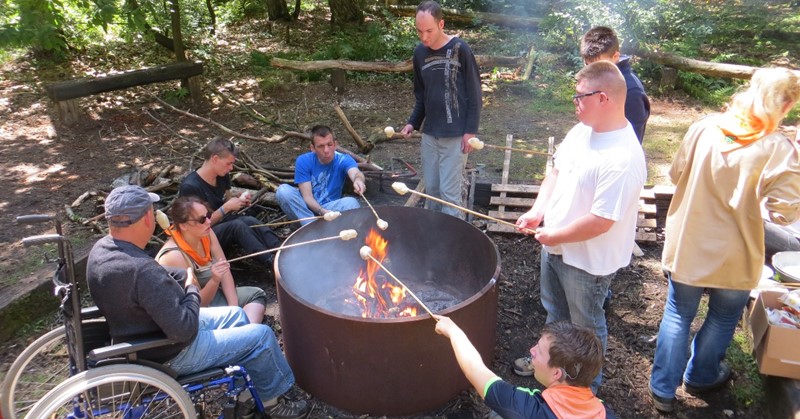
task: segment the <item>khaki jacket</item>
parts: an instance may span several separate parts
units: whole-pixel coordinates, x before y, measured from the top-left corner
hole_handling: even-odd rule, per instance
[[[800,155],[796,144],[779,133],[773,133],[747,146],[725,152],[721,150],[725,140],[724,135],[718,127],[719,115],[714,115],[694,123],[687,132],[671,166],[670,177],[676,188],[667,216],[665,242],[662,261],[664,269],[670,271],[674,281],[693,286],[745,290],[751,289],[758,283],[764,260],[764,231],[760,207],[763,201],[772,222],[783,225],[793,223],[800,215]]]

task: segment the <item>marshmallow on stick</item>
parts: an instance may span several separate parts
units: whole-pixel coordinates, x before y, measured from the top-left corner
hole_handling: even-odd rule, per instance
[[[320,216],[308,217],[295,220],[292,220],[277,222],[262,224],[252,225],[251,228],[264,227],[272,227],[304,221],[320,219],[324,219],[326,221],[332,221],[341,216],[341,212],[337,211],[330,211]]]
[[[390,126],[388,126],[384,129],[385,135],[388,137],[386,138],[391,138],[394,136],[395,132],[394,128]]]
[[[227,260],[228,263],[237,261],[257,256],[263,254],[270,253],[305,245],[331,240],[340,239],[344,241],[350,240],[356,238],[358,235],[357,231],[353,229],[349,229],[347,230],[342,230],[338,235],[296,243],[285,245],[239,257]],[[198,269],[198,273],[211,268],[211,265],[203,268]]]
[[[404,182],[393,182],[392,187],[398,194],[403,195],[409,192],[419,195],[426,198],[452,207],[476,216],[483,218],[516,228],[518,229],[517,225],[506,221],[502,220],[480,213],[468,209],[454,204],[415,190],[410,190]],[[539,231],[524,228],[519,230],[521,230],[531,234],[535,234]]]
[[[530,154],[547,155],[547,156],[551,155],[550,153],[509,147],[490,145],[492,144],[486,144],[480,140],[476,137],[473,137],[468,140],[469,145],[476,150],[480,150],[486,147],[495,149],[504,150],[515,151]]]

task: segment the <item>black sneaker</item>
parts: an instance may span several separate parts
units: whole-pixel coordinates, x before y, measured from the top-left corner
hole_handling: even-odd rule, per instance
[[[653,402],[654,406],[659,412],[666,413],[671,413],[674,409],[675,398],[666,398],[658,396],[653,393],[652,389],[649,389],[649,393]]]
[[[308,403],[304,400],[290,401],[282,397],[276,405],[269,407],[265,407],[266,413],[270,419],[297,419],[304,418],[310,411]]]
[[[695,395],[715,390],[724,386],[731,376],[731,368],[724,361],[719,364],[718,375],[715,381],[711,384],[699,386],[684,382],[684,389],[687,393]]]

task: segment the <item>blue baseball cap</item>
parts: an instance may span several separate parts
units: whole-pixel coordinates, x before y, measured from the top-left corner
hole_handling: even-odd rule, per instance
[[[160,200],[159,196],[154,193],[150,193],[141,187],[136,185],[128,185],[116,188],[109,194],[105,201],[105,217],[109,225],[113,226],[122,227],[128,226],[137,222],[152,208],[152,204]]]

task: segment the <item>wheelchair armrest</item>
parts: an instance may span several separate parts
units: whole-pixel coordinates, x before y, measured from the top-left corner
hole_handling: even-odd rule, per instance
[[[81,316],[82,320],[96,319],[102,317],[104,317],[97,306],[92,306],[90,307],[86,307],[81,309]]]
[[[156,335],[145,337],[98,348],[89,352],[87,356],[88,360],[94,362],[105,359],[124,356],[138,352],[150,349],[166,346],[177,343],[175,340],[169,339],[162,335]]]

